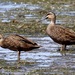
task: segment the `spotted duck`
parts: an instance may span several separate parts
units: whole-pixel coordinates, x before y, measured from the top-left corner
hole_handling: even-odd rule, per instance
[[[20,55],[21,51],[29,51],[33,49],[39,48],[40,46],[36,43],[30,40],[25,37],[15,34],[11,34],[11,35],[6,36],[8,37],[3,37],[3,35],[0,35],[0,46],[4,48],[7,48],[14,51],[18,51],[18,60],[20,60]]]
[[[56,17],[55,13],[51,12],[49,12],[46,17],[46,19],[50,19],[50,23],[47,27],[46,31],[47,33],[53,40],[55,42],[62,45],[60,49],[62,52],[62,50],[66,50],[66,46],[68,45],[72,45],[75,44],[75,33],[72,29],[66,28],[62,26],[58,25],[56,25]]]

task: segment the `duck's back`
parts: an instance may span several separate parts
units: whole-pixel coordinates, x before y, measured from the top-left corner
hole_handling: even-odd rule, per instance
[[[2,47],[11,49],[12,50],[20,50],[24,51],[33,49],[34,48],[39,48],[39,47],[36,43],[32,41],[27,39],[27,38],[14,34],[12,35],[10,35],[5,38],[3,42],[3,46]]]
[[[56,42],[60,44],[75,44],[75,32],[72,30],[58,25],[53,25],[55,26],[51,26],[47,31],[48,35]]]

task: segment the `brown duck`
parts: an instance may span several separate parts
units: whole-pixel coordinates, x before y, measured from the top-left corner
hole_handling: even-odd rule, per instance
[[[14,51],[18,51],[18,60],[20,60],[20,52],[23,51],[29,51],[33,49],[38,48],[41,46],[37,45],[38,44],[22,36],[15,34],[11,34],[13,35],[10,35],[4,38],[1,34],[0,37],[0,46],[4,48],[7,48]]]
[[[61,44],[62,46],[60,50],[66,50],[66,46],[69,45],[75,44],[75,32],[73,30],[66,28],[62,26],[56,25],[56,16],[53,12],[49,12],[46,17],[47,20],[47,18],[50,19],[51,22],[50,23],[47,27],[46,31],[49,36],[54,40],[54,42]]]

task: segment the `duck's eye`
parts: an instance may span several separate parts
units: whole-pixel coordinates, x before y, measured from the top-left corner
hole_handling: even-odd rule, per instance
[[[46,14],[49,15],[50,15],[50,13]]]
[[[47,15],[52,15],[52,13],[47,13]]]

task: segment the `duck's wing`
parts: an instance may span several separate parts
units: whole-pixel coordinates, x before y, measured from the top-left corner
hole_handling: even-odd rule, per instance
[[[75,33],[72,29],[61,27],[61,33],[64,35],[61,35],[70,40],[75,40]]]
[[[75,42],[75,32],[73,30],[66,28],[65,28],[61,26],[53,26],[55,27],[51,28],[51,33],[52,31],[51,36],[55,41],[70,42]]]
[[[14,40],[21,41],[22,41],[28,44],[38,45],[36,43],[31,40],[30,40],[25,37],[15,34],[11,35],[8,37]]]
[[[40,46],[36,44],[37,43],[31,41],[24,37],[17,35],[10,35],[8,36],[4,39],[1,47],[10,49],[15,51],[16,49],[16,51],[20,49],[26,51],[31,50],[37,48],[41,47]]]

